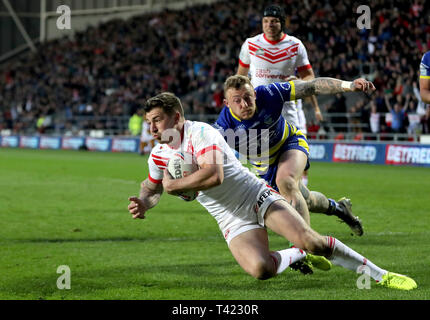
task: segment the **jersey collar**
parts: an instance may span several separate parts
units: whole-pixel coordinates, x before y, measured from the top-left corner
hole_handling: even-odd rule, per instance
[[[242,120],[236,115],[235,115],[230,107],[226,107],[228,108],[230,113],[233,118],[240,122],[242,122]],[[257,114],[258,110],[258,108],[256,105],[255,114],[254,113],[253,117]]]
[[[276,41],[272,41],[268,39],[264,33],[263,32],[263,36],[266,41],[271,44],[274,45],[282,41],[286,38],[287,34],[285,32],[284,34],[281,38],[280,40]]]
[[[237,116],[233,113],[232,109],[228,107],[229,110],[232,117],[238,121],[241,122],[242,120]]]

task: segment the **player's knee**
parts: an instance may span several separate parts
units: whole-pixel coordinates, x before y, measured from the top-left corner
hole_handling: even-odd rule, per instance
[[[270,278],[274,276],[274,274],[273,265],[272,265],[266,261],[262,260],[258,260],[253,263],[251,267],[248,271],[253,277],[259,280],[265,280]]]
[[[298,190],[298,182],[293,176],[289,175],[285,176],[279,177],[276,178],[276,183],[281,190],[283,190],[288,193]]]

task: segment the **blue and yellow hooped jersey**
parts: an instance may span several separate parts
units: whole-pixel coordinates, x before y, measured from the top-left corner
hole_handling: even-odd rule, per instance
[[[276,163],[281,153],[285,151],[285,147],[294,139],[298,149],[299,148],[308,155],[309,149],[305,135],[294,126],[286,121],[282,116],[282,110],[284,102],[288,101],[295,100],[295,85],[291,80],[290,82],[276,83],[256,87],[256,112],[252,118],[248,120],[242,120],[233,113],[231,109],[225,106],[222,110],[217,120],[214,125],[217,129],[224,131],[223,134],[229,145],[241,154],[246,156],[249,161],[259,173],[267,172],[268,167]]]
[[[430,79],[430,50],[423,55],[420,66],[420,79]]]

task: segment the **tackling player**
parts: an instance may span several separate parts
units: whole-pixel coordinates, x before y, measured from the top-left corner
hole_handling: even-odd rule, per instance
[[[134,218],[144,219],[147,211],[157,205],[164,189],[169,195],[192,190],[200,192],[197,199],[216,220],[225,238],[232,255],[244,270],[257,279],[268,279],[284,271],[290,264],[303,259],[311,259],[323,269],[330,269],[332,263],[354,271],[365,265],[369,268],[371,277],[380,285],[395,289],[410,290],[417,287],[415,281],[407,276],[396,274],[380,268],[335,238],[328,236],[322,236],[310,228],[291,205],[261,179],[258,178],[240,163],[222,136],[216,129],[205,123],[185,120],[182,105],[177,97],[169,93],[162,93],[148,100],[145,109],[146,117],[151,133],[160,143],[154,147],[148,160],[149,172],[148,178],[141,183],[140,197],[130,197],[128,209]],[[191,153],[201,169],[181,179],[172,179],[165,169],[170,157],[178,151]],[[266,227],[294,243],[296,247],[273,252],[269,250],[268,236]],[[310,91],[319,90],[315,84],[304,89]],[[328,259],[310,255],[308,253],[324,256]]]
[[[329,199],[320,192],[310,191],[301,182],[300,176],[303,170],[309,167],[309,148],[305,135],[293,125],[286,121],[281,115],[284,102],[317,94],[333,94],[343,92],[374,90],[373,84],[363,79],[358,79],[353,82],[348,82],[330,78],[318,78],[311,81],[294,80],[289,82],[275,83],[264,86],[259,86],[254,89],[248,77],[236,75],[228,78],[224,83],[225,104],[214,126],[224,132],[229,129],[239,132],[244,130],[247,135],[246,144],[250,139],[250,129],[256,130],[257,140],[262,141],[264,129],[269,131],[270,140],[267,160],[261,159],[261,155],[268,150],[262,150],[257,154],[249,151],[249,147],[241,145],[237,140],[232,147],[238,152],[246,156],[261,178],[265,179],[274,189],[279,191],[293,206],[301,215],[308,224],[310,224],[309,211],[338,216],[344,222],[360,237],[364,232],[360,220],[352,214],[350,201],[346,199],[339,202]]]
[[[423,55],[422,60],[420,66],[420,94],[422,99],[424,103],[429,104],[430,104],[430,50]]]

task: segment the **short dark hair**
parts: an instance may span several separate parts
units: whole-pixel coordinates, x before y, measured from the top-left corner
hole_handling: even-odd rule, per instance
[[[144,107],[145,114],[149,112],[155,108],[161,108],[167,115],[172,115],[176,112],[180,113],[181,117],[184,117],[184,111],[180,99],[172,93],[168,92],[164,92],[153,97],[146,101],[146,105]]]
[[[228,89],[232,88],[237,89],[238,89],[242,88],[245,84],[249,84],[252,88],[252,84],[250,80],[247,76],[239,75],[234,75],[227,78],[224,83],[224,93],[226,93]]]

